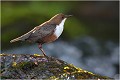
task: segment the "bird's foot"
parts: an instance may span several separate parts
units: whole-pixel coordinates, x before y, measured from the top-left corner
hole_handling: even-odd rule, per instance
[[[49,57],[50,56],[44,55],[43,56],[48,59]]]

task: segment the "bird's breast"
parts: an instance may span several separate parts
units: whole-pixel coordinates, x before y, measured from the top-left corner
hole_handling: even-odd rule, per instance
[[[55,36],[56,34],[57,38],[62,34],[64,27],[64,23],[66,19],[64,19],[60,24],[56,26],[54,34]]]

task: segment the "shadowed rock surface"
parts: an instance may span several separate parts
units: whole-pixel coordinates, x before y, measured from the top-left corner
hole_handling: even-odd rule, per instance
[[[36,54],[32,55],[28,54],[0,54],[1,69],[0,73],[1,71],[1,78],[4,79],[111,79],[111,78],[94,74],[85,70],[83,70],[80,68],[78,68],[71,64],[67,64],[69,63],[63,61],[56,58],[50,57],[46,58],[43,56]]]

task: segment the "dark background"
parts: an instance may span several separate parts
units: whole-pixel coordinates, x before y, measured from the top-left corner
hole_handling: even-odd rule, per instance
[[[29,48],[27,47],[35,44],[23,43],[15,43],[11,44],[9,41],[14,38],[18,37],[44,22],[48,20],[53,16],[59,13],[70,14],[74,16],[65,21],[64,31],[63,33],[58,40],[54,42],[49,44],[45,44],[45,49],[46,53],[50,53],[52,54],[48,54],[62,59],[64,60],[68,55],[65,54],[68,53],[72,51],[70,50],[73,49],[73,53],[69,54],[69,55],[73,55],[69,57],[68,61],[73,58],[70,63],[74,64],[77,66],[90,71],[103,75],[113,77],[117,74],[118,74],[118,69],[119,65],[118,61],[119,39],[119,2],[115,1],[89,1],[68,1],[70,2],[64,1],[65,2],[59,1],[9,1],[11,2],[6,1],[2,1],[1,6],[1,42],[2,52],[5,53],[32,53],[32,54],[36,53],[40,53],[40,51],[38,50],[33,50],[37,48],[38,49],[36,44],[35,43],[36,48]],[[77,54],[81,56],[77,60],[74,56]],[[60,49],[64,51],[60,53]],[[65,56],[61,58],[61,54]],[[69,52],[64,52],[67,50]],[[75,63],[77,61],[80,63]],[[95,65],[96,66],[91,66],[91,65]],[[33,49],[32,51],[29,50]],[[61,48],[64,47],[64,49]],[[75,50],[77,49],[78,51]]]

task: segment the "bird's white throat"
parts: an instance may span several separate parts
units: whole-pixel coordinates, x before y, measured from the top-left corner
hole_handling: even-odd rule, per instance
[[[55,33],[54,33],[57,37],[57,38],[62,34],[64,27],[64,25],[66,18],[62,20],[60,24],[56,26]]]

